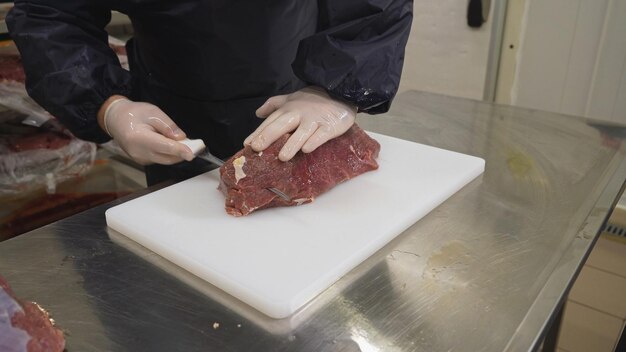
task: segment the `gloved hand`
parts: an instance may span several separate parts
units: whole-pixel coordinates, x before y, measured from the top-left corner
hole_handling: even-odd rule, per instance
[[[295,130],[279,153],[279,159],[283,161],[290,160],[300,149],[305,153],[310,153],[318,147],[329,140],[345,133],[354,123],[357,111],[356,107],[332,98],[321,88],[311,86],[288,95],[273,96],[256,111],[257,116],[266,120],[244,141],[244,145],[249,145],[257,152],[264,150],[283,135]]]
[[[121,96],[117,99],[110,98],[102,119],[103,128],[120,146],[132,159],[141,164],[148,164],[155,163],[167,165],[177,163],[183,160],[190,160],[194,158],[190,148],[176,141],[186,138],[185,133],[162,111],[157,107],[148,103],[131,101]]]

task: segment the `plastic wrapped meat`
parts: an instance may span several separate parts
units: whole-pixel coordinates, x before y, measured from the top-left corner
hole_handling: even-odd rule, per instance
[[[36,304],[32,302],[21,301],[17,299],[5,280],[0,275],[0,351],[5,352],[60,352],[64,350],[65,346],[65,342],[63,333],[60,329],[55,328],[47,312]]]
[[[53,117],[28,96],[24,84],[25,77],[21,60],[15,47],[9,46],[0,51],[0,105],[9,109],[0,112],[0,196],[15,195],[27,191],[44,188],[50,193],[54,193],[57,184],[85,174],[92,166],[96,152],[96,145],[75,138]]]
[[[25,83],[25,75],[22,63],[19,55],[0,55],[0,82],[6,81]]]
[[[243,216],[260,209],[281,206],[294,206],[312,202],[319,195],[327,191],[336,185],[364,173],[379,168],[376,161],[380,148],[379,143],[370,137],[359,126],[355,125],[344,134],[324,144],[309,154],[299,152],[289,162],[283,162],[278,159],[278,153],[289,137],[285,135],[262,152],[256,153],[248,146],[229,159],[220,169],[221,182],[218,188],[226,197],[225,208],[227,213],[234,216]],[[291,200],[287,201],[279,197],[266,188],[276,188],[289,196]]]
[[[39,132],[24,136],[13,136],[7,138],[9,149],[13,152],[20,152],[41,149],[55,150],[64,147],[70,143],[73,137],[59,132],[49,131],[41,131]]]

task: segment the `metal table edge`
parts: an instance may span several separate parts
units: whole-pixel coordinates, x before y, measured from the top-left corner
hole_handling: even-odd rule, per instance
[[[593,248],[626,186],[626,156],[619,154],[622,160],[615,160],[616,164],[598,198],[591,208],[582,224],[578,229],[574,238],[556,264],[555,268],[550,275],[525,316],[517,328],[517,333],[512,336],[503,351],[538,351],[552,323],[564,305],[570,290]],[[573,261],[567,259],[571,257],[580,259]],[[524,346],[530,346],[527,350]]]

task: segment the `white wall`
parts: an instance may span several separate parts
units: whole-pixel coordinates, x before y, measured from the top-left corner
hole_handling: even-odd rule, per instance
[[[610,0],[607,10],[598,52],[596,58],[589,96],[587,101],[585,115],[591,117],[598,118],[614,122],[626,123],[626,0]]]
[[[517,54],[513,82],[508,87],[506,80],[500,80],[498,90],[498,101],[531,108],[584,116],[611,121],[620,121],[626,123],[626,23],[626,0],[526,0],[525,16],[520,35],[521,45]],[[509,58],[503,54],[501,68]],[[508,73],[502,72],[501,76]]]
[[[450,0],[414,0],[414,17],[411,32],[407,46],[400,91],[412,89],[421,90],[469,98],[482,99],[484,93],[491,34],[492,14],[480,29],[473,29],[467,26],[466,20],[468,1]]]

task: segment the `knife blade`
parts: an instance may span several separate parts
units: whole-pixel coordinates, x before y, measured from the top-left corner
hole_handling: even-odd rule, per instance
[[[192,153],[197,157],[220,167],[224,164],[224,161],[217,157],[211,154],[201,139],[197,139],[193,140],[187,138],[179,142],[184,144],[191,149]],[[286,201],[291,201],[291,198],[283,192],[277,189],[272,187],[267,189]]]

